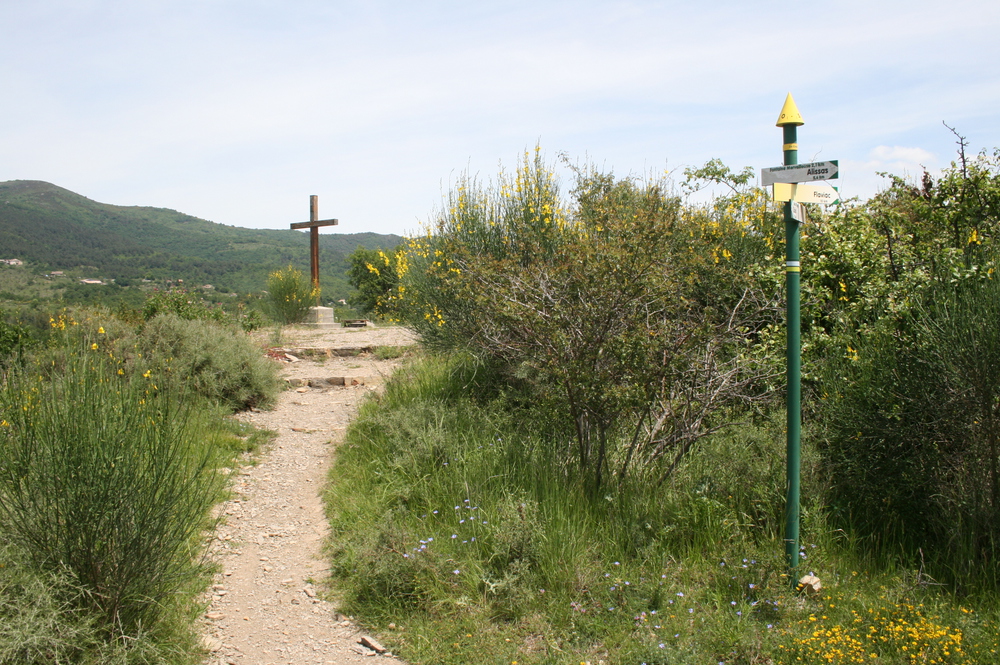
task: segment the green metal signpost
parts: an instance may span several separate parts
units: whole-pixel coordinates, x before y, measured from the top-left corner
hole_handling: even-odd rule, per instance
[[[786,235],[787,347],[786,349],[787,369],[787,482],[785,539],[786,563],[793,573],[797,567],[799,554],[801,426],[801,354],[800,331],[800,276],[799,223],[792,214],[792,201],[786,201],[783,206]],[[798,164],[797,127],[804,123],[790,92],[782,108],[777,125],[783,129],[783,165],[788,166]]]
[[[792,96],[789,92],[776,124],[784,133],[784,165],[762,170],[760,176],[761,185],[774,185],[774,201],[785,201],[785,286],[788,295],[787,312],[788,338],[786,352],[788,378],[787,399],[788,465],[786,473],[788,488],[785,504],[785,556],[793,583],[799,562],[799,480],[802,454],[802,368],[801,315],[800,308],[801,268],[799,264],[799,223],[805,220],[802,203],[839,203],[837,189],[828,186],[803,185],[798,183],[815,182],[840,178],[840,164],[837,160],[799,164],[798,127],[805,124]]]
[[[782,108],[776,125],[783,129],[783,166],[762,169],[761,185],[773,185],[774,199],[784,201],[784,216],[786,236],[787,344],[786,350],[787,370],[787,481],[785,539],[786,561],[794,584],[799,555],[800,495],[801,423],[800,259],[799,244],[799,223],[805,219],[801,202],[828,204],[838,202],[837,189],[824,185],[817,186],[800,184],[839,178],[839,162],[835,160],[798,165],[797,128],[805,123],[790,92]]]

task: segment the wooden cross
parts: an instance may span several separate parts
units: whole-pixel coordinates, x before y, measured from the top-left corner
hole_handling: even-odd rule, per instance
[[[311,279],[314,290],[319,288],[319,266],[318,262],[319,250],[319,227],[323,226],[338,225],[338,219],[322,220],[318,219],[318,195],[310,195],[310,222],[293,223],[289,226],[293,230],[308,228],[310,229],[310,257]]]

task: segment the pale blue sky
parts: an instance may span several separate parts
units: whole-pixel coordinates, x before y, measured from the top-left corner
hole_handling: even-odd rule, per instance
[[[718,157],[735,169],[781,164],[781,131],[774,126],[786,93],[792,91],[807,124],[799,130],[800,161],[840,159],[842,195],[868,198],[882,186],[876,171],[918,174],[922,164],[935,171],[955,158],[954,138],[941,124],[944,120],[968,137],[972,150],[1000,148],[1000,2],[984,1],[704,2],[491,1],[147,0],[0,0],[0,180],[43,179],[107,204],[163,206],[229,225],[278,229],[308,218],[308,195],[319,194],[321,218],[339,217],[337,232],[411,233],[432,215],[453,178],[466,168],[486,179],[538,142],[553,161],[560,152],[622,174],[676,171]]]

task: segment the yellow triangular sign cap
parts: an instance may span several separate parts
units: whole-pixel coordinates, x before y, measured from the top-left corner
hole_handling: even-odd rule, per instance
[[[780,113],[776,126],[781,127],[788,125],[799,126],[804,125],[804,121],[791,94],[789,92]]]

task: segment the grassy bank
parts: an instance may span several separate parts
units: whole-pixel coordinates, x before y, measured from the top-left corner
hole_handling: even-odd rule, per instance
[[[345,590],[344,609],[379,629],[389,647],[414,663],[787,663],[978,663],[995,661],[997,605],[989,591],[957,598],[909,563],[869,557],[865,549],[828,523],[823,502],[825,486],[814,450],[805,453],[803,538],[799,574],[816,573],[824,587],[816,597],[797,593],[786,573],[781,537],[784,475],[782,422],[765,418],[717,434],[704,441],[665,485],[609,483],[601,496],[589,499],[558,447],[569,445],[541,410],[489,389],[495,383],[473,364],[456,359],[424,358],[396,376],[380,399],[366,404],[340,449],[327,497],[333,529],[330,552],[337,584]]]

